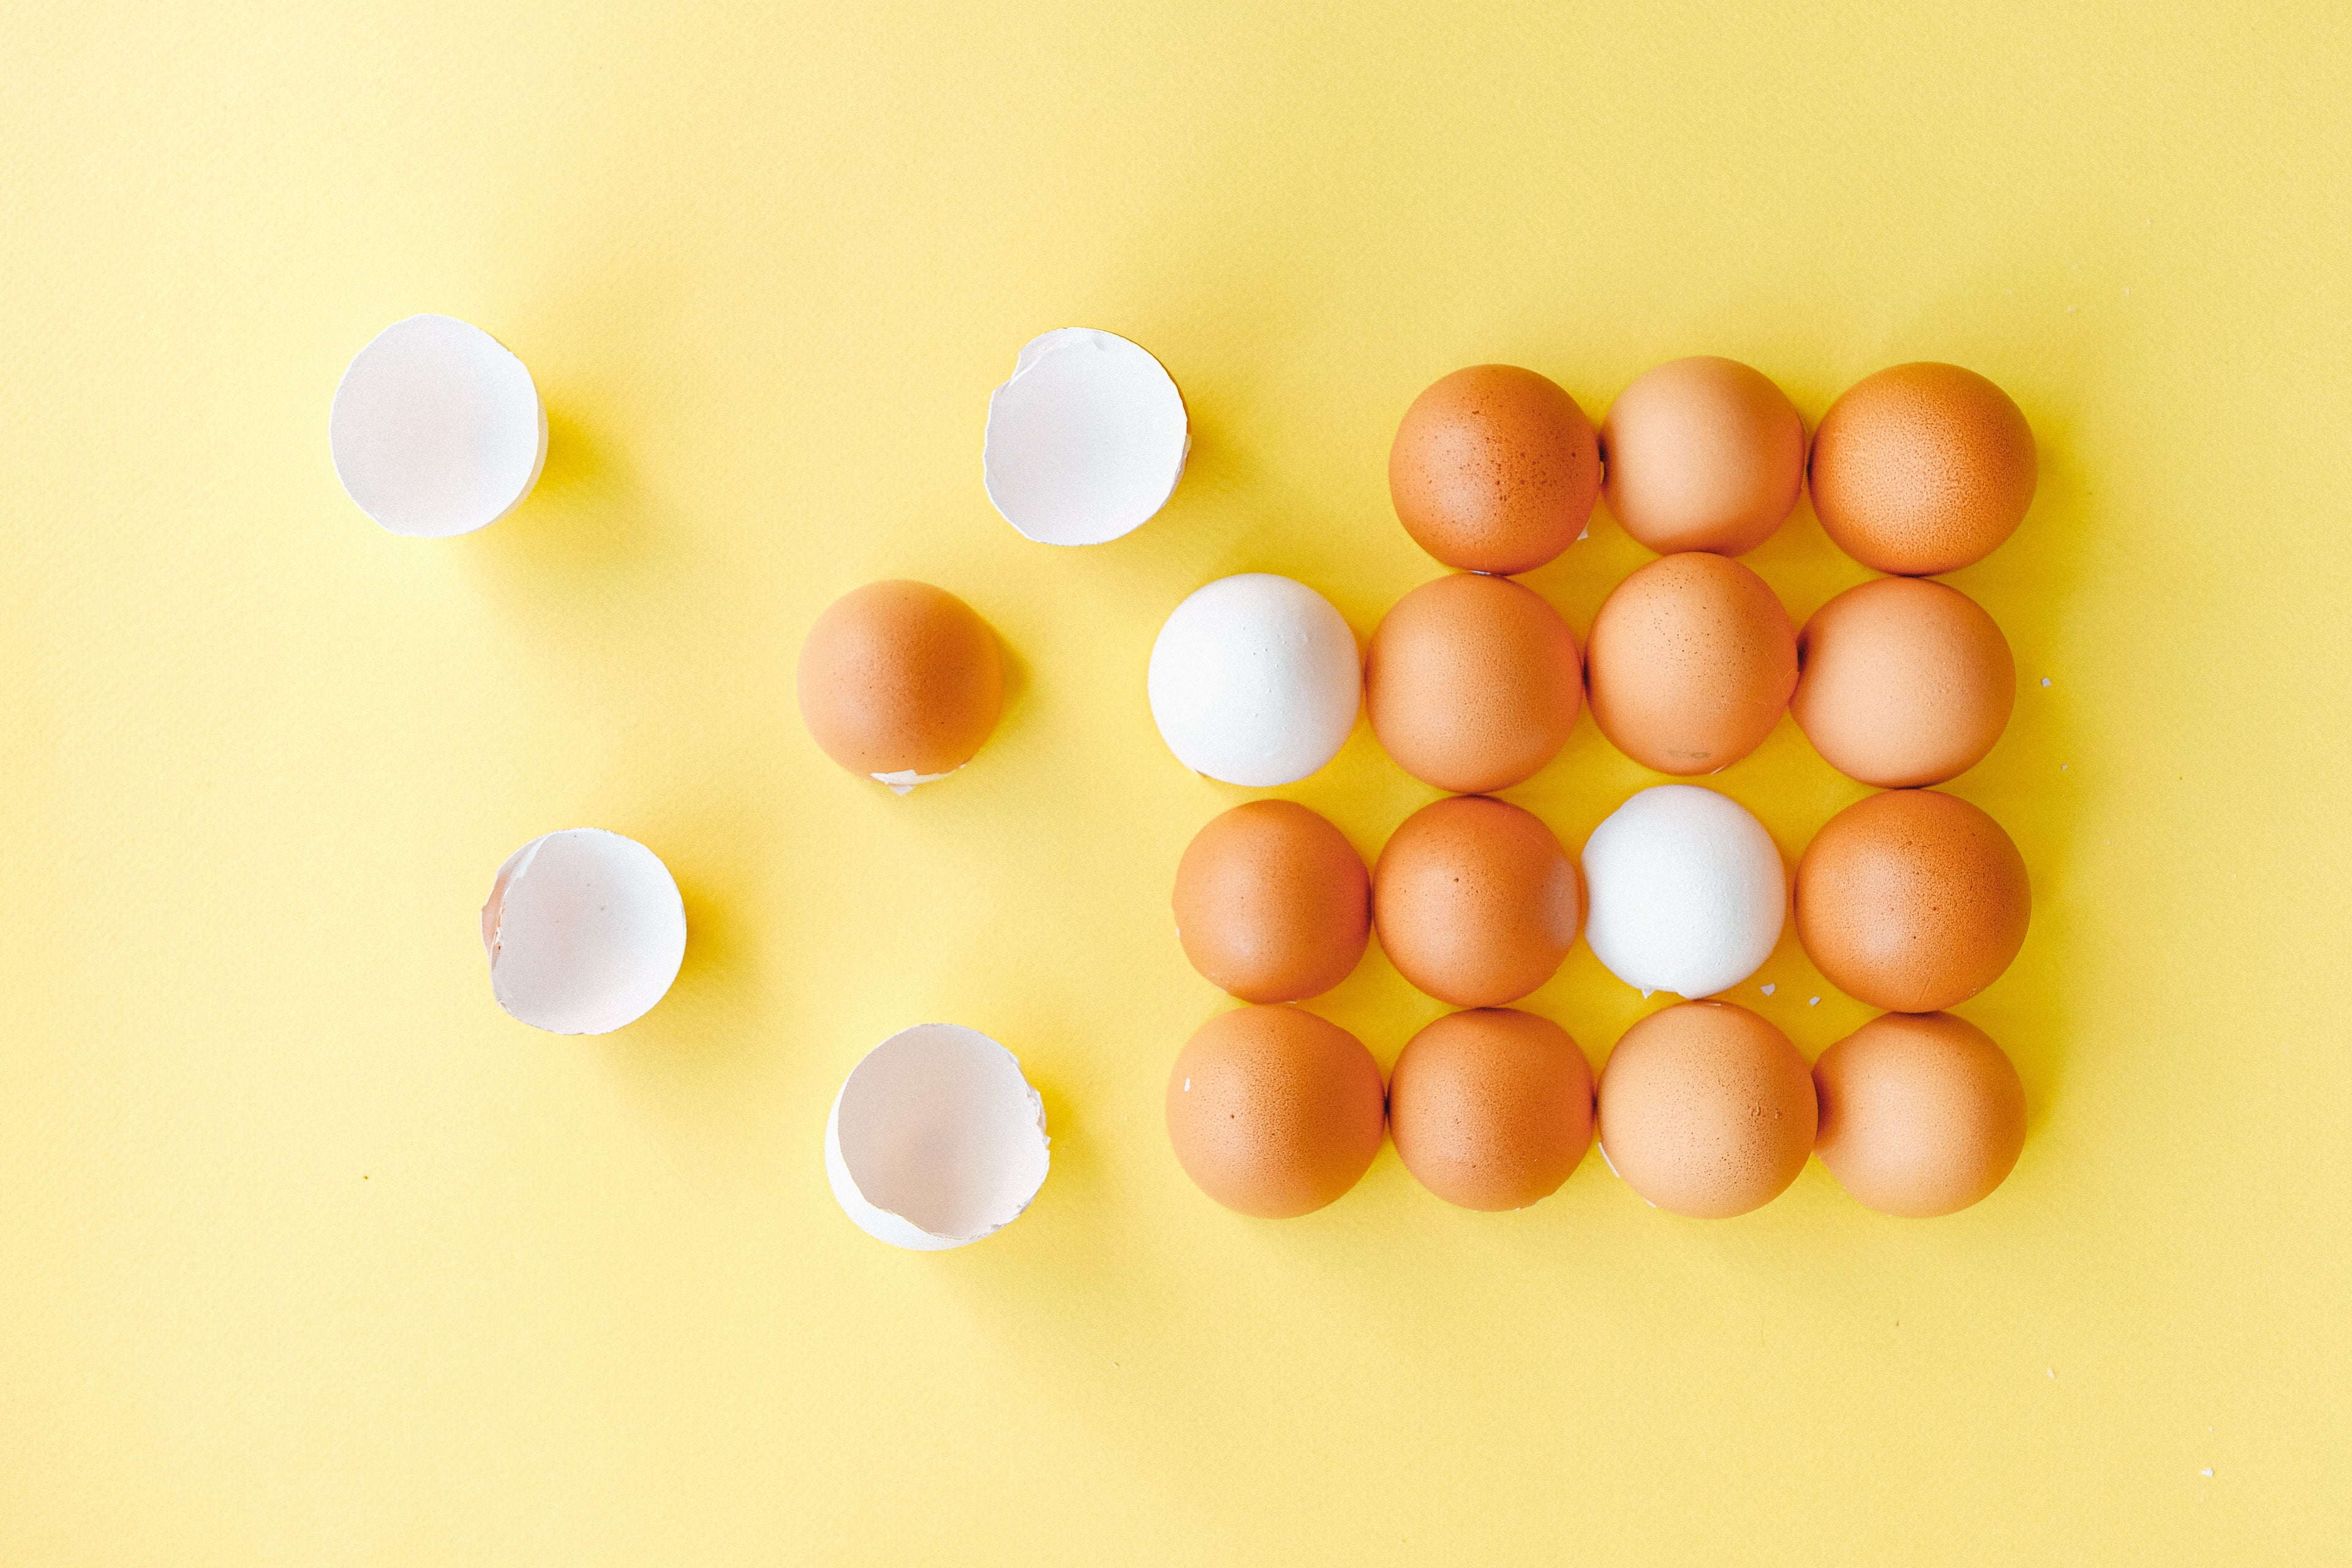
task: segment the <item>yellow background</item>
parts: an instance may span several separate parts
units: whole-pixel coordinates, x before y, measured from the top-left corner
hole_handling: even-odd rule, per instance
[[[0,665],[7,682],[0,795],[0,1561],[7,1563],[2340,1563],[2350,1542],[2347,957],[2352,43],[2343,6],[1380,5],[676,6],[23,5],[0,51]],[[1814,416],[1863,373],[1919,356],[1974,365],[2016,395],[2043,443],[2041,498],[2010,546],[1952,579],[1997,616],[2019,655],[2021,702],[2003,744],[1954,787],[2009,826],[2037,879],[2032,935],[2009,975],[1963,1009],[2012,1051],[2032,1100],[2031,1140],[2008,1186],[1960,1217],[1901,1224],[1853,1205],[1818,1166],[1755,1216],[1697,1224],[1651,1212],[1596,1161],[1533,1211],[1483,1217],[1440,1205],[1385,1151],[1359,1191],[1306,1221],[1242,1221],[1186,1184],[1160,1126],[1166,1066],[1221,998],[1183,963],[1165,903],[1181,847],[1238,793],[1187,774],[1155,736],[1142,672],[1160,620],[1192,587],[1240,569],[1301,576],[1364,633],[1433,567],[1394,523],[1383,460],[1400,411],[1437,374],[1486,359],[1538,367],[1597,414],[1642,368],[1694,351],[1748,359]],[[820,1133],[842,1075],[885,1034],[931,1018],[982,1027],[1017,1052],[1050,1109],[1054,1173],[1026,1218],[960,1253],[899,1254],[853,1230],[826,1193]],[[449,311],[499,334],[539,377],[554,434],[544,482],[514,518],[452,542],[386,535],[341,496],[326,454],[327,401],[348,356],[387,321]],[[1062,552],[1018,539],[980,488],[985,398],[1033,333],[1068,323],[1119,331],[1163,357],[1194,412],[1192,465],[1171,507],[1123,542]],[[919,575],[969,598],[1017,662],[1009,717],[968,773],[902,801],[833,769],[798,723],[791,678],[803,631],[835,595],[879,575]],[[503,856],[541,831],[585,824],[640,837],[677,872],[693,933],[677,989],[646,1021],[603,1040],[535,1034],[492,1005],[475,913]],[[1853,797],[1789,725],[1716,783],[1761,815],[1787,855]],[[1424,799],[1360,728],[1338,763],[1296,789],[1370,854]],[[1645,775],[1586,721],[1521,800],[1573,847]],[[1867,1016],[1824,986],[1790,938],[1740,996],[1815,1053]],[[1376,954],[1318,1006],[1389,1059],[1437,1011]],[[1599,1058],[1645,1005],[1580,949],[1534,1002]],[[1799,617],[1861,577],[1804,511],[1751,559]],[[1579,628],[1642,552],[1607,519],[1533,582]]]

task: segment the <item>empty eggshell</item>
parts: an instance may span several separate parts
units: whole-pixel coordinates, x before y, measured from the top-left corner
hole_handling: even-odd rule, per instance
[[[619,1029],[647,1013],[666,994],[681,967],[688,932],[678,886],[659,858],[643,845],[608,830],[579,828],[543,835],[522,847],[500,867],[480,917],[496,999],[511,1016],[535,1027],[565,1035],[598,1035]]]
[[[1408,408],[1394,438],[1388,466],[1392,502],[1407,532],[1428,552],[1449,566],[1483,573],[1515,574],[1534,569],[1557,556],[1579,537],[1589,518],[1602,480],[1598,446],[1592,424],[1566,391],[1536,372],[1510,365],[1486,364],[1457,370],[1427,387]]]
[[[1186,848],[1178,868],[1171,902],[1181,942],[1194,969],[1221,988],[1248,1002],[1267,1003],[1299,1000],[1321,994],[1345,979],[1363,955],[1370,931],[1370,883],[1363,860],[1340,831],[1318,814],[1292,801],[1255,800],[1233,808],[1204,826]]]
[[[1229,1209],[1256,1217],[1294,1218],[1327,1205],[1352,1188],[1379,1152],[1385,1118],[1385,1093],[1378,1064],[1356,1037],[1334,1024],[1291,1005],[1254,1005],[1218,1015],[1200,1028],[1181,1051],[1166,1088],[1165,1112],[1169,1138],[1181,1166],[1203,1192]]]
[[[2002,733],[2015,700],[2015,668],[2007,641],[1990,616],[1955,588],[1926,579],[1886,576],[1846,590],[1815,611],[1799,637],[1800,679],[1790,704],[1790,714],[1822,757],[1852,779],[1884,787],[1912,787],[1950,780],[1983,759]]]
[[[1954,1213],[1984,1198],[2006,1178],[2021,1150],[2026,1130],[2026,1100],[2015,1068],[2000,1047],[1974,1025],[1949,1014],[1885,1014],[1826,1049],[1813,1067],[1821,1115],[1816,1151],[1833,1177],[1856,1201],[1880,1212],[1902,1217],[1932,1217]]]
[[[509,514],[529,496],[543,468],[549,437],[545,411],[534,382],[521,361],[486,331],[451,317],[421,313],[389,325],[353,357],[336,389],[330,414],[330,447],[339,479],[353,502],[388,531],[412,537],[449,537],[476,531]]]
[[[991,395],[984,443],[984,481],[988,496],[1002,516],[1027,539],[1056,545],[1085,545],[1114,541],[1140,526],[1166,504],[1181,476],[1189,447],[1189,426],[1182,396],[1162,364],[1140,346],[1108,331],[1067,327],[1043,334],[1022,348],[1012,377]]]
[[[866,1233],[902,1249],[932,1251],[962,1247],[999,1231],[1026,1210],[1041,1187],[1051,1163],[1042,1096],[1026,1080],[1013,1053],[980,1031],[950,1024],[926,1024],[901,1030],[873,1048],[852,1069],[832,1104],[825,1132],[825,1166],[832,1191],[844,1212]]]
[[[1534,775],[1556,756],[1571,733],[1582,700],[1581,661],[1571,628],[1540,595],[1506,578],[1464,573],[1431,581],[1409,592],[1385,615],[1370,641],[1365,671],[1366,708],[1375,734],[1394,761],[1421,781],[1454,793],[1479,794],[1509,787]]]
[[[1586,649],[1589,695],[1595,723],[1621,752],[1655,771],[1680,775],[1716,773],[1746,756],[1765,740],[1785,710],[1799,676],[1794,628],[1774,592],[1751,569],[1721,554],[1693,552],[1662,557],[1630,574],[1613,589],[1594,619]]]
[[[1556,1191],[1580,1163],[1591,1140],[1593,1082],[1582,1052],[1564,1030],[1548,1019],[1514,1009],[1490,1008],[1448,1015],[1429,1025],[1408,1042],[1392,1069],[1390,1089],[1391,1133],[1406,1168],[1436,1195],[1462,1207],[1489,1211],[1524,1208]]]
[[[1625,1031],[1604,1066],[1598,1089],[1599,1138],[1609,1167],[1654,1206],[1692,1218],[1730,1217],[1759,1208],[1787,1188],[1800,1173],[1814,1144],[1818,1113],[1813,1083],[1803,1057],[1779,1029],[1745,1008],[1723,1002],[1686,1002],[1648,1016]]]
[[[905,795],[917,785],[943,779],[968,763],[991,735],[1002,710],[1003,679],[1001,651],[992,629],[961,598],[925,583],[891,580],[867,584],[839,598],[818,617],[802,648],[796,677],[799,706],[813,737],[834,762]]]
[[[1611,407],[1599,433],[1609,507],[1631,536],[1662,555],[1696,550],[1737,556],[1763,543],[1793,510],[1802,489],[1807,451],[1804,423],[1783,392],[1762,374],[1738,362],[1714,356],[1694,356],[1658,365],[1626,386]]]
[[[1960,366],[1929,362],[1894,366],[1868,376],[1843,394],[1824,415],[1815,435],[1810,459],[1811,489],[1822,528],[1847,555],[1877,571],[1907,575],[1930,575],[1956,570],[1980,559],[2009,538],[2025,515],[2036,489],[2038,462],[2033,436],[2021,410],[1995,383]]]
[[[1794,886],[1798,936],[1822,973],[1848,994],[1877,1007],[1906,1014],[1942,1010],[1973,996],[2003,973],[2022,945],[2032,914],[2029,877],[2021,854],[1996,820],[1970,803],[1931,790],[1895,790],[1869,796],[1840,812],[1815,835],[1801,859]]]
[[[1728,797],[1698,785],[1659,785],[1636,793],[1592,831],[1581,856],[1589,908],[1584,934],[1595,955],[1616,977],[1647,993],[1660,990],[1696,999],[1727,989],[1751,975],[1769,955],[1783,927],[1788,903],[1784,868],[1769,835],[1752,815]]]
[[[1361,704],[1361,668],[1354,636],[1336,608],[1313,590],[1289,578],[1265,574],[1244,574],[1217,580],[1194,592],[1171,613],[1154,643],[1148,671],[1148,698],[1157,726],[1169,747],[1185,765],[1213,779],[1251,787],[1271,787],[1302,780],[1331,760],[1347,740]]]
[[[1482,796],[1459,796],[1438,800],[1414,813],[1392,833],[1374,868],[1374,920],[1382,948],[1400,973],[1423,992],[1460,1007],[1489,1007],[1525,996],[1551,979],[1575,941],[1583,910],[1575,864],[1542,821],[1517,805]]]

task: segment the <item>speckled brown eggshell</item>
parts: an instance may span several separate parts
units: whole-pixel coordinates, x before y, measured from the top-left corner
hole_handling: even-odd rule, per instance
[[[2030,883],[2024,861],[2009,836],[1989,815],[1968,802],[1932,790],[1901,790],[1869,796],[1839,813],[1817,833],[1801,858],[1795,882],[1795,919],[1802,945],[1824,975],[1848,995],[1895,1013],[1939,1011],[1973,996],[2002,973],[2022,945],[2031,914]]]
[[[1888,576],[1861,584],[1832,598],[1811,616],[1799,637],[1800,679],[1790,707],[1793,718],[1824,760],[1852,778],[1882,787],[1905,788],[1944,782],[1968,770],[1992,750],[2010,718],[2015,697],[2015,667],[2008,643],[1990,616],[1958,590],[1928,580]]]
[[[1920,362],[1892,367],[1866,377],[1840,396],[1823,416],[1813,438],[1809,471],[1815,509],[1825,531],[1849,556],[1877,571],[1907,575],[1928,575],[1957,570],[1984,557],[2011,536],[2032,503],[2039,464],[2032,430],[2016,404],[1993,382],[1957,365]]]
[[[1573,632],[1545,600],[1520,584],[1497,577],[1460,574],[1429,582],[1407,594],[1384,616],[1370,639],[1366,668],[1367,711],[1377,738],[1397,763],[1421,781],[1454,793],[1477,794],[1508,787],[1533,776],[1556,756],[1572,731],[1582,700],[1582,666]]]
[[[1594,720],[1606,737],[1629,757],[1659,772],[1684,776],[1715,773],[1747,755],[1764,741],[1786,708],[1798,676],[1795,634],[1786,612],[1768,584],[1740,563],[1709,552],[1685,552],[1658,559],[1631,574],[1603,602],[1587,642],[1588,687]]]
[[[1808,448],[1803,421],[1784,393],[1764,374],[1738,362],[1712,355],[1670,361],[1642,374],[1618,395],[1599,430],[1607,503],[1629,535],[1661,554],[1698,550],[1736,556],[1764,543],[1793,510],[1801,493]]]
[[[2018,1160],[2027,1128],[2023,1089],[2010,1058],[1980,1028],[1950,1014],[1885,1014],[1825,1049],[1812,1069],[1822,1114],[1816,1152],[1849,1195],[1872,1209],[1904,1218],[1948,1215],[1979,1202],[2000,1184]]]
[[[1318,994],[1345,980],[1367,947],[1370,928],[1370,881],[1365,864],[1339,829],[1314,811],[1294,802],[1269,799],[1247,802],[1213,818],[1196,835],[1180,860],[1171,900],[1177,927],[1186,955],[1201,974],[1234,995],[1256,1003],[1293,1001]]]
[[[1601,486],[1601,469],[1595,430],[1587,416],[1565,390],[1534,371],[1490,363],[1456,371],[1426,388],[1407,409],[1392,445],[1388,469],[1393,504],[1407,532],[1435,559],[1463,570],[1509,574],[1534,569],[1559,555],[1585,528]]]
[[[1441,799],[1413,814],[1391,837],[1374,868],[1374,921],[1383,950],[1407,980],[1432,996],[1460,1007],[1494,1007],[1528,994],[1549,980],[1575,941],[1582,916],[1582,891],[1576,866],[1544,823],[1520,807],[1482,796]]]
[[[1622,1037],[1603,1068],[1599,1086],[1599,1142],[1612,1169],[1652,1205],[1694,1218],[1728,1217],[1749,1212],[1774,1199],[1796,1179],[1813,1146],[1818,1117],[1812,1080],[1804,1059],[1786,1036],[1761,1017],[1734,1004],[1708,1001],[1680,1004],[1643,1018]]]
[[[1169,1081],[1165,1114],[1171,1143],[1183,1170],[1203,1192],[1231,1210],[1257,1217],[1290,1218],[1319,1209],[1342,1195],[1361,1177],[1379,1150],[1384,1123],[1384,1089],[1377,1063],[1354,1036],[1318,1016],[1287,1005],[1248,1006],[1219,1015],[1198,1030],[1180,1053]]]
[[[990,628],[961,599],[919,581],[890,580],[871,584],[845,595],[821,614],[803,644],[797,670],[798,699],[805,723],[822,750],[843,768],[862,775],[905,773],[927,777],[949,773],[971,759],[992,733],[1003,706],[1003,677],[1001,651]]]
[[[1577,1167],[1591,1140],[1593,1084],[1590,1068],[1573,1038],[1549,1019],[1513,1009],[1489,1008],[1448,1015],[1414,1035],[1399,1057],[1390,1077],[1391,1133],[1404,1164],[1425,1187],[1445,1201],[1469,1209],[1493,1211],[1524,1208],[1556,1191]]]

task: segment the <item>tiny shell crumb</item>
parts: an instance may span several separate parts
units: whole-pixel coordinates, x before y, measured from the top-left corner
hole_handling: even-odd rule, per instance
[[[1816,995],[1809,998],[1809,1005],[1818,1005],[1822,999],[1820,996]]]
[[[2050,688],[2053,684],[2053,679],[2046,676],[2041,679],[2041,686],[2044,688]]]
[[[1768,996],[1773,995],[1777,988],[1775,984],[1769,983],[1762,984],[1759,988],[1762,994]]]
[[[2211,1479],[2214,1474],[2214,1470],[2209,1467],[2200,1470],[2200,1475],[2207,1479]]]

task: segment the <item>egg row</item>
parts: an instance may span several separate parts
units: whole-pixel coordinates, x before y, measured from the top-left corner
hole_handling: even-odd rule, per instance
[[[1703,998],[1738,984],[1763,964],[1779,940],[1791,901],[1777,849],[1761,824],[1729,797],[1697,785],[1659,785],[1636,793],[1597,826],[1574,861],[1543,821],[1520,806],[1486,796],[1449,796],[1416,811],[1391,834],[1370,871],[1335,826],[1303,805],[1279,800],[1248,801],[1205,824],[1180,859],[1171,902],[1181,943],[1196,971],[1228,993],[1256,1004],[1303,1000],[1328,990],[1353,971],[1375,930],[1391,962],[1419,990],[1457,1007],[1492,1007],[1527,996],[1551,978],[1581,931],[1604,968],[1635,988]],[[1998,823],[1976,805],[1936,791],[1891,791],[1849,805],[1815,834],[1796,868],[1793,902],[1799,939],[1822,973],[1847,994],[1892,1012],[1929,1013],[1970,998],[2002,973],[2021,946],[2031,915],[2031,888],[2021,856]]]
[[[1685,1002],[1642,1018],[1619,1039],[1596,1084],[1579,1045],[1553,1021],[1507,1007],[1459,1012],[1436,1020],[1405,1044],[1385,1085],[1373,1057],[1351,1033],[1299,1007],[1250,1005],[1210,1019],[1181,1050],[1164,1100],[1168,1134],[1179,1163],[1201,1190],[1236,1213],[1288,1218],[1318,1210],[1349,1192],[1373,1161],[1385,1128],[1408,1170],[1434,1194],[1465,1209],[1522,1209],[1558,1191],[1582,1161],[1596,1131],[1605,1163],[1652,1205],[1690,1217],[1729,1217],[1755,1210],[1783,1192],[1814,1152],[1852,1196],[1874,1210],[1912,1218],[1946,1215],[1975,1204],[2000,1184],[2019,1157],[2025,1131],[2025,1095],[2011,1062],[1980,1029],[1951,1014],[1885,1014],[1827,1049],[1811,1068],[1784,1034],[1756,1014],[1727,1002]]]

